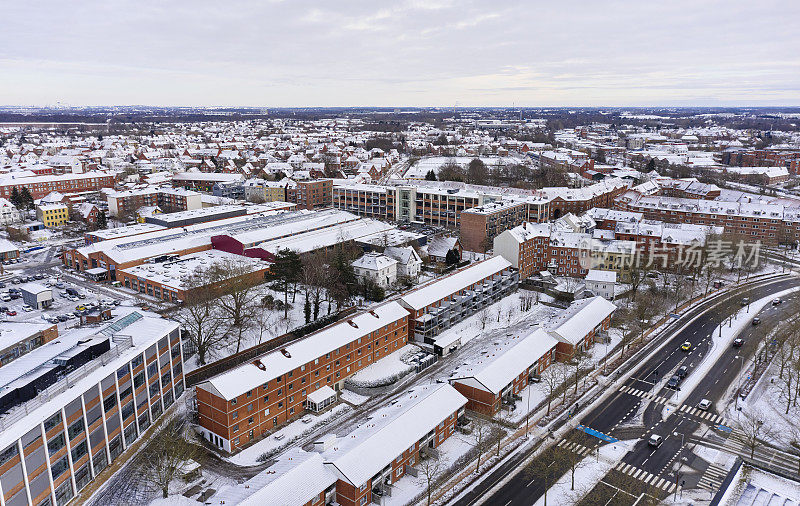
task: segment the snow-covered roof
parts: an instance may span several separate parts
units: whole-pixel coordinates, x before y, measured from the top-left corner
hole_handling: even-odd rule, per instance
[[[617,274],[615,271],[595,269],[589,269],[585,278],[586,281],[603,282],[612,283],[616,283],[617,279]]]
[[[374,271],[380,271],[388,268],[398,263],[396,259],[390,257],[379,253],[370,252],[355,260],[352,264],[353,267],[363,269]]]
[[[10,241],[4,238],[0,238],[0,253],[7,253],[17,251],[20,249]]]
[[[614,312],[616,306],[602,297],[598,296],[573,302],[568,308],[556,317],[549,327],[550,333],[562,341],[576,346],[587,334],[600,324],[603,320]]]
[[[491,393],[498,394],[518,376],[556,346],[559,341],[542,328],[537,328],[526,336],[522,337],[515,335],[498,342],[471,366],[459,369],[457,376],[453,377],[449,381],[469,384],[475,382]]]
[[[357,487],[362,485],[388,465],[412,445],[424,437],[440,423],[466,405],[467,399],[449,384],[432,384],[416,387],[390,405],[374,411],[366,422],[351,433],[337,441],[336,446],[322,453],[322,457],[327,467],[332,470],[342,479]]]
[[[326,467],[320,454],[315,452],[307,452],[299,448],[293,448],[284,454],[268,468],[244,483],[222,487],[212,498],[218,504],[261,506],[265,505],[284,506],[301,506],[311,501],[337,481],[336,475]]]
[[[406,306],[416,310],[422,309],[434,302],[438,301],[483,280],[488,277],[499,273],[511,267],[511,263],[499,255],[490,258],[471,265],[442,278],[433,281],[417,289],[403,295],[400,299]]]
[[[408,311],[395,301],[373,307],[370,311],[359,313],[346,320],[335,323],[288,345],[282,350],[275,350],[257,358],[265,368],[258,368],[253,361],[220,374],[197,386],[207,390],[225,399],[230,400],[254,388],[352,342],[408,315]]]
[[[455,246],[458,240],[456,237],[446,237],[439,236],[432,238],[428,244],[427,248],[428,256],[445,257],[448,251],[452,250]]]

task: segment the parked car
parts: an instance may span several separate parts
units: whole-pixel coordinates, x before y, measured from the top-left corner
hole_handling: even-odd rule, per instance
[[[10,293],[5,292],[1,294],[0,295],[0,300],[2,300],[4,302],[10,302],[12,299],[12,297]]]
[[[648,441],[648,445],[657,448],[662,444],[663,440],[662,436],[652,434]]]
[[[29,305],[26,304],[22,306],[22,310],[26,312],[31,312],[35,309]]]
[[[17,314],[18,313],[14,310],[9,310],[5,313],[9,316],[16,316]]]
[[[65,322],[69,320],[69,318],[65,315],[59,315],[55,318],[60,322]]]

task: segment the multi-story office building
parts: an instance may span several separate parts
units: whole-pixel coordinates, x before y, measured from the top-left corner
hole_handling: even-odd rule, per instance
[[[3,368],[0,396],[0,493],[4,506],[43,505],[64,505],[124,452],[184,391],[181,338],[178,324],[153,314],[133,311],[119,317],[110,325],[76,330],[37,348]]]
[[[332,205],[333,179],[319,179],[321,180],[296,181],[287,185],[286,190],[286,201],[297,204],[298,208],[311,210],[323,207],[328,207]]]
[[[505,201],[492,202],[462,211],[460,219],[460,239],[464,248],[470,251],[484,252],[491,248],[493,239],[499,234],[506,230],[521,224],[527,220],[528,212],[526,202],[522,201],[504,200]]]
[[[405,345],[408,339],[408,311],[395,300],[333,324],[291,343],[284,348],[272,351],[246,364],[220,374],[196,386],[199,422],[203,436],[213,444],[227,451],[233,451],[250,442],[268,434],[288,420],[298,417],[307,410],[318,411],[333,403],[346,378]]]

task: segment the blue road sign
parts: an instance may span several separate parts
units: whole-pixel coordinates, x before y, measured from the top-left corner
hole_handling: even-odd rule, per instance
[[[723,432],[732,432],[732,428],[724,425],[718,424],[719,425],[715,425],[715,428]]]
[[[607,442],[612,443],[618,442],[619,440],[613,437],[600,432],[596,430],[579,424],[576,428],[583,431],[588,434]]]

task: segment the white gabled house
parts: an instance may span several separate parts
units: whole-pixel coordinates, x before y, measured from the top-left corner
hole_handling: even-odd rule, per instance
[[[384,255],[394,259],[398,262],[397,267],[397,275],[406,277],[410,279],[415,280],[419,275],[421,271],[421,267],[423,262],[412,246],[405,247],[387,247],[384,251]]]
[[[371,280],[383,288],[387,288],[395,283],[397,279],[398,261],[386,255],[377,253],[367,253],[352,263],[356,277],[362,282],[368,279]]]

